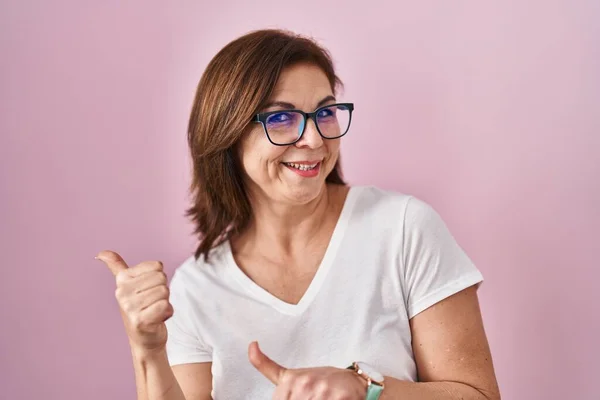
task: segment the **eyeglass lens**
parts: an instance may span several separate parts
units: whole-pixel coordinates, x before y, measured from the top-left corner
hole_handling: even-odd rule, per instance
[[[265,122],[265,127],[271,141],[279,144],[283,144],[295,142],[303,132],[305,128],[306,121],[303,114],[293,111],[282,111],[268,116]],[[347,106],[340,105],[335,106],[319,108],[316,118],[318,130],[320,131],[321,135],[327,138],[336,138],[345,134],[349,128],[350,120],[350,111]]]

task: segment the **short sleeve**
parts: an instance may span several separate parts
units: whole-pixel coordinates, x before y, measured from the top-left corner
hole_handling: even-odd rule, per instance
[[[212,352],[208,345],[204,344],[195,328],[193,313],[190,308],[192,303],[189,298],[190,295],[183,284],[181,277],[176,271],[171,281],[170,288],[170,301],[174,310],[173,316],[166,321],[168,335],[166,347],[168,359],[171,366],[180,364],[212,362]]]
[[[471,286],[480,284],[483,280],[483,276],[456,241],[439,214],[430,205],[412,196],[407,202],[404,219],[403,252],[403,276],[406,302],[409,319],[442,300]]]

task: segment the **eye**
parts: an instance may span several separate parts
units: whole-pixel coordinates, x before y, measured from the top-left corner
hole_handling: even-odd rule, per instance
[[[331,107],[332,108],[325,108],[319,111],[317,115],[317,118],[322,119],[327,119],[331,117],[335,116],[335,108]]]
[[[270,124],[283,124],[288,123],[294,119],[292,114],[288,112],[279,112],[281,113],[271,114],[267,119],[267,123]]]

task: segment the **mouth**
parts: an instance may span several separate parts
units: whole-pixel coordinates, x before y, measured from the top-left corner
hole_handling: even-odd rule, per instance
[[[318,161],[305,161],[285,162],[281,162],[285,167],[299,176],[305,178],[314,178],[320,176],[320,168],[322,163],[322,159]]]
[[[283,164],[291,168],[293,168],[302,171],[308,171],[316,169],[319,165],[321,161],[309,162],[304,161],[300,162],[285,162],[281,163]]]

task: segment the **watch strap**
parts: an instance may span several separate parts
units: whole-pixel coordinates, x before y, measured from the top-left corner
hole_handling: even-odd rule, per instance
[[[383,391],[383,387],[377,384],[373,383],[371,383],[368,387],[367,389],[366,400],[378,400],[380,397]]]

